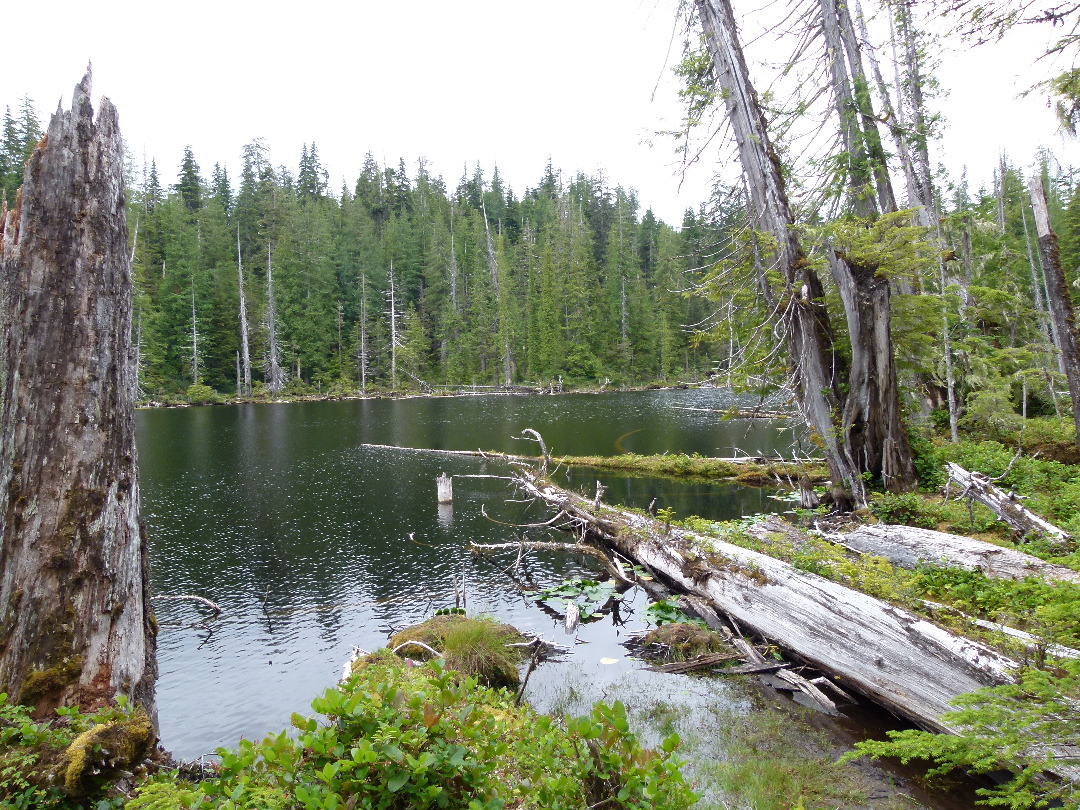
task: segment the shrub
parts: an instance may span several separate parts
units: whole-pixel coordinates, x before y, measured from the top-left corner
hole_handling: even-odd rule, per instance
[[[940,507],[913,493],[897,494],[886,493],[876,496],[871,506],[872,513],[882,522],[931,529],[936,528],[944,516]]]
[[[414,667],[385,656],[378,663],[358,669],[341,687],[328,690],[311,705],[327,722],[293,715],[298,734],[293,740],[284,732],[257,743],[242,741],[238,751],[219,750],[220,774],[189,789],[156,787],[176,777],[163,776],[139,790],[138,807],[149,810],[159,798],[199,808],[352,808],[494,810],[507,806],[553,810],[573,810],[602,803],[607,808],[648,808],[678,810],[689,807],[698,799],[684,782],[673,755],[679,740],[673,735],[664,741],[659,752],[643,749],[630,731],[623,704],[596,704],[590,717],[568,720],[565,726],[517,705],[509,692],[481,687],[475,679],[462,678],[434,663]]]
[[[967,411],[957,425],[964,431],[994,439],[1003,440],[1018,431],[1023,426],[1024,418],[1015,412],[1006,386],[994,386],[979,391],[970,398]]]
[[[444,664],[447,668],[468,676],[476,677],[487,686],[516,686],[519,682],[517,666],[523,657],[523,648],[508,645],[522,641],[522,636],[512,627],[487,616],[468,617],[454,612],[436,616],[396,634],[390,639],[390,648],[396,648],[410,641],[418,641],[439,651],[444,657]],[[420,645],[410,645],[402,650],[402,655],[426,661],[430,654]]]
[[[208,386],[203,384],[194,384],[189,386],[186,392],[187,401],[193,404],[212,404],[220,402],[221,399],[218,393]]]

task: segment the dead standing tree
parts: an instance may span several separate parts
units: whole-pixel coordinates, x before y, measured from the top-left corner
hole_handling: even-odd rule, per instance
[[[85,710],[108,703],[119,693],[134,699],[154,717],[155,625],[150,606],[146,533],[141,520],[134,431],[135,352],[131,341],[132,285],[128,252],[122,144],[115,107],[105,98],[95,121],[90,98],[90,71],[74,91],[71,111],[58,111],[28,164],[20,199],[2,221],[2,297],[3,359],[2,452],[0,466],[0,690],[43,711],[75,702]]]
[[[782,316],[800,408],[825,456],[833,482],[832,499],[841,508],[866,505],[865,471],[881,478],[889,489],[907,490],[915,483],[915,474],[902,425],[889,326],[887,282],[878,276],[877,268],[856,266],[837,254],[829,259],[847,313],[852,349],[851,366],[841,366],[825,304],[825,291],[795,232],[781,164],[745,62],[729,0],[696,0],[696,8],[714,68],[714,75],[736,141],[741,167],[748,182],[755,225],[775,239],[774,261],[784,285],[776,304]],[[866,120],[857,106],[847,111],[843,123],[855,131]],[[842,62],[836,53],[834,69]]]
[[[1053,333],[1063,364],[1073,407],[1074,423],[1077,429],[1077,442],[1080,447],[1080,344],[1069,284],[1062,266],[1057,236],[1050,224],[1045,186],[1041,177],[1035,177],[1029,181],[1029,193],[1034,212],[1038,241],[1039,255],[1046,279],[1050,311],[1054,327]]]

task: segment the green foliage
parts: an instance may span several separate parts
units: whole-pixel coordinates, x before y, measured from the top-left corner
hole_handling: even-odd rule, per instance
[[[884,493],[875,496],[870,508],[879,521],[885,523],[912,526],[930,529],[936,529],[942,518],[942,510],[935,504],[917,494],[911,493],[898,494]]]
[[[153,810],[173,799],[180,806],[223,809],[292,807],[332,810],[347,808],[498,810],[506,806],[552,810],[584,810],[602,799],[608,807],[674,809],[689,807],[696,799],[679,772],[676,736],[663,741],[659,752],[642,749],[630,729],[623,704],[596,704],[590,717],[568,720],[565,726],[516,705],[508,693],[479,686],[474,679],[462,679],[432,663],[418,668],[383,658],[381,664],[361,668],[341,687],[328,690],[311,705],[327,722],[294,715],[295,739],[283,732],[256,743],[244,741],[236,751],[220,750],[220,774],[189,788],[158,787],[175,779],[166,774],[140,789],[136,807]]]
[[[969,401],[967,411],[958,423],[959,427],[969,433],[997,440],[1005,439],[1019,430],[1023,423],[1023,418],[1014,411],[1008,387],[1004,385],[996,385],[976,392]]]
[[[1075,620],[1080,613],[1080,585],[1068,582],[1049,582],[1033,577],[1020,581],[991,578],[979,571],[939,566],[922,566],[916,571],[911,583],[912,588],[931,599],[952,605],[965,612],[1030,631],[1047,640],[1069,646],[1080,646],[1080,627]]]
[[[6,694],[0,693],[0,804],[18,810],[75,810],[86,807],[104,810],[122,805],[124,799],[111,782],[118,777],[116,771],[99,766],[79,776],[78,795],[74,797],[64,790],[65,772],[70,772],[77,757],[90,758],[95,766],[99,757],[98,745],[84,752],[78,750],[80,737],[86,740],[93,730],[114,728],[139,719],[138,712],[123,699],[115,706],[90,714],[82,714],[77,707],[60,707],[52,719],[33,720],[31,707],[9,703]]]
[[[193,404],[212,404],[220,402],[221,398],[218,393],[208,386],[203,384],[192,384],[187,388],[186,395],[188,401]]]
[[[645,619],[658,627],[667,624],[690,624],[702,627],[706,626],[702,620],[691,618],[675,604],[666,599],[651,602],[645,609]]]
[[[988,688],[960,696],[953,703],[959,708],[943,715],[942,721],[960,731],[956,736],[911,730],[889,732],[889,740],[858,743],[846,760],[859,756],[895,757],[906,763],[912,760],[927,760],[935,764],[930,775],[947,773],[960,767],[982,774],[1008,767],[1013,778],[998,787],[979,789],[984,805],[1021,810],[1054,806],[1074,810],[1080,807],[1080,788],[1074,780],[1045,779],[1043,773],[1060,765],[1072,765],[1074,758],[1070,753],[1080,742],[1080,663],[1069,661],[1056,674],[1038,669],[1024,669],[1016,683]]]
[[[527,593],[528,598],[538,601],[548,602],[553,601],[563,611],[567,604],[573,602],[578,606],[582,621],[598,618],[600,613],[612,598],[617,596],[616,584],[612,581],[599,582],[587,579],[572,579],[555,586]]]
[[[525,653],[522,647],[510,646],[522,641],[522,636],[512,626],[504,624],[489,616],[468,617],[459,609],[446,609],[425,621],[396,633],[390,640],[390,649],[401,650],[401,655],[422,660],[428,659],[429,653],[424,648],[416,644],[405,646],[409,641],[417,641],[441,652],[445,666],[466,676],[475,677],[487,686],[516,686],[519,681],[517,667]]]

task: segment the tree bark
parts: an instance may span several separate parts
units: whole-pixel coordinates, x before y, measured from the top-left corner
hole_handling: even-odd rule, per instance
[[[1048,301],[1054,326],[1054,334],[1068,384],[1073,409],[1074,423],[1077,429],[1076,445],[1080,448],[1080,341],[1078,337],[1074,309],[1067,280],[1061,262],[1057,236],[1050,225],[1046,192],[1041,177],[1034,177],[1029,184],[1031,201],[1034,210],[1040,257],[1047,284]]]
[[[240,241],[239,224],[237,230],[237,254],[239,305],[239,317],[241,329],[241,345],[242,379],[241,389],[238,393],[242,397],[250,397],[252,393],[252,384],[247,309],[244,285],[244,277]]]
[[[845,305],[852,348],[852,365],[844,382],[824,301],[824,290],[795,233],[782,170],[740,48],[730,0],[697,0],[696,5],[736,142],[757,225],[775,238],[775,261],[785,281],[781,307],[800,408],[824,454],[833,482],[831,497],[840,510],[867,505],[863,472],[869,472],[893,491],[909,490],[917,478],[900,416],[899,393],[892,348],[889,284],[873,267],[856,266],[830,250],[830,265]],[[891,186],[875,167],[881,146],[875,129],[870,134],[859,95],[867,92],[860,68],[853,68],[858,53],[845,60],[845,36],[851,37],[850,19],[830,0],[820,0],[828,34],[837,104],[845,143],[863,171],[861,183],[871,186],[866,194],[853,194],[869,216],[877,212],[877,198],[893,206]],[[854,70],[859,81],[852,81],[848,70]]]
[[[132,284],[127,248],[122,144],[115,107],[105,98],[94,120],[89,70],[74,92],[71,111],[54,114],[47,133],[27,165],[21,201],[2,223],[3,406],[0,421],[3,445],[0,474],[0,688],[16,700],[44,710],[76,702],[84,711],[107,704],[116,694],[125,694],[154,714],[156,626],[150,607],[146,532],[140,519],[134,423],[135,352],[131,342]]]

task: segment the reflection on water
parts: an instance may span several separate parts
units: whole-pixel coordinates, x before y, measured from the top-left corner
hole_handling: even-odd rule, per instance
[[[224,613],[206,630],[201,609],[194,602],[157,602],[160,622],[158,699],[164,746],[186,758],[286,727],[291,712],[307,712],[312,697],[335,680],[354,645],[374,650],[391,632],[454,602],[454,583],[464,577],[469,611],[490,611],[525,631],[556,632],[554,620],[521,594],[502,569],[514,561],[470,555],[467,542],[505,542],[519,535],[504,524],[544,520],[538,507],[514,502],[509,482],[491,478],[459,478],[452,507],[436,505],[437,475],[506,475],[503,464],[476,459],[361,446],[367,443],[446,449],[486,449],[535,454],[535,444],[511,439],[528,426],[541,431],[555,455],[612,453],[617,444],[632,452],[694,452],[730,456],[736,447],[753,454],[787,447],[792,436],[765,422],[720,422],[715,414],[677,410],[671,406],[724,407],[718,391],[690,391],[550,397],[491,397],[227,406],[138,413],[144,513],[150,533],[154,592],[163,595],[198,594],[218,602]],[[570,472],[570,484],[592,493],[598,476],[608,488],[606,501],[674,508],[678,515],[700,514],[719,519],[782,508],[763,491],[731,486],[630,478],[579,470]],[[526,559],[522,574],[543,586],[592,571],[590,561],[536,553]],[[588,660],[625,656],[610,625],[589,628]],[[537,691],[558,674],[551,669],[533,676]],[[621,633],[641,625],[635,616]]]

